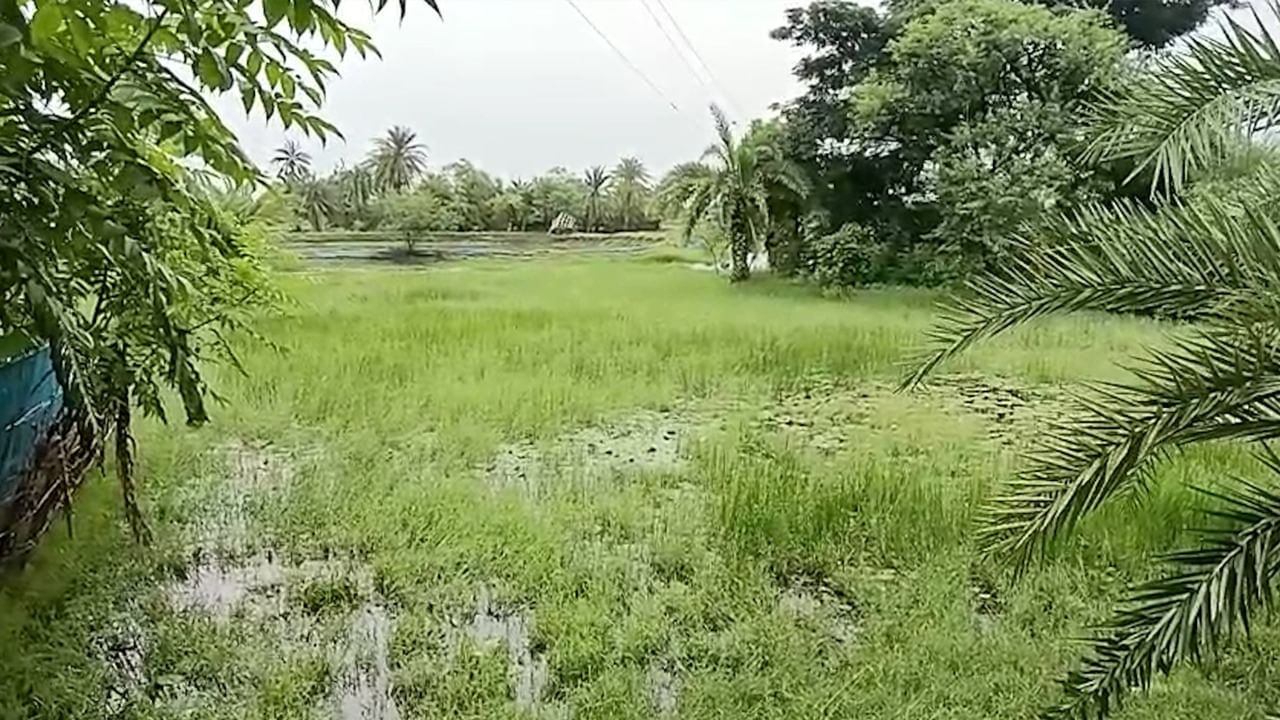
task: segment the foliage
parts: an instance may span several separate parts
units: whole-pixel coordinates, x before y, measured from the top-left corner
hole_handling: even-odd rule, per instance
[[[335,7],[302,2],[118,2],[111,0],[40,1],[26,4],[0,3],[0,168],[6,189],[0,208],[0,327],[29,333],[51,343],[57,374],[84,436],[100,442],[107,428],[117,434],[116,446],[128,452],[129,409],[136,401],[146,413],[162,415],[161,388],[174,388],[190,423],[207,419],[201,360],[230,356],[226,334],[242,326],[243,313],[271,296],[256,265],[252,234],[227,215],[194,177],[193,166],[241,185],[261,179],[204,96],[237,90],[245,107],[312,135],[333,134],[334,128],[314,113],[336,68],[328,57],[372,49],[367,36],[338,19]],[[119,457],[123,476],[132,463]],[[296,41],[310,35],[306,49]]]
[[[402,235],[407,249],[411,252],[422,234],[431,232],[454,231],[461,229],[465,221],[444,199],[424,184],[412,192],[406,192],[388,196],[379,202],[379,215],[382,226],[397,229]]]
[[[854,223],[848,223],[835,233],[823,236],[812,243],[805,261],[816,281],[823,286],[848,287],[862,286],[885,280],[888,262],[888,249],[884,243],[877,240],[872,232]]]
[[[934,154],[931,184],[939,221],[925,238],[933,247],[931,261],[937,266],[933,278],[963,277],[1004,264],[1012,248],[1011,240],[1021,226],[1055,210],[1080,206],[1100,196],[1106,184],[1068,158],[1067,128],[1061,128],[1055,142],[1039,143],[1028,141],[1027,112],[1010,117],[1002,112],[980,122],[965,125],[954,132],[949,142]],[[1047,119],[1035,126],[1043,128],[1063,119],[1057,109],[1039,114]]]
[[[1104,168],[1086,172],[1072,162],[1086,104],[1115,83],[1127,43],[1102,13],[1000,0],[943,0],[888,3],[882,11],[844,2],[818,2],[788,11],[787,24],[775,30],[772,36],[812,51],[794,69],[807,91],[783,107],[779,147],[804,170],[814,191],[811,206],[824,210],[831,223],[815,236],[819,238],[852,221],[875,232],[890,248],[895,278],[918,285],[954,279],[998,261],[1010,225],[1023,215],[1118,193]],[[1125,15],[1126,22],[1152,27],[1183,11],[1182,4],[1168,10],[1149,4]],[[991,193],[981,194],[967,182],[981,176]],[[1032,198],[1021,191],[1034,185],[1038,190]]]
[[[278,149],[271,162],[277,169],[277,177],[287,184],[297,184],[312,176],[310,155],[304,152],[295,140],[286,140],[282,147]]]
[[[612,173],[611,187],[617,214],[617,223],[621,229],[637,229],[644,219],[644,208],[649,190],[650,175],[640,160],[634,157],[621,158]]]
[[[1145,82],[1127,84],[1098,106],[1089,157],[1097,161],[1130,161],[1133,165],[1132,178],[1147,170],[1152,176],[1152,189],[1168,196],[1178,194],[1195,175],[1218,165],[1250,146],[1246,139],[1260,131],[1274,127],[1280,94],[1280,51],[1256,10],[1252,9],[1253,28],[1228,15],[1221,26],[1221,37],[1192,37],[1181,51],[1158,61],[1145,76]]]
[[[1224,198],[1211,192],[1152,206],[1131,201],[1088,207],[1024,232],[1017,252],[1002,266],[972,279],[965,295],[948,303],[946,319],[934,332],[937,349],[911,379],[917,382],[944,360],[989,337],[1049,314],[1086,310],[1166,315],[1197,320],[1168,346],[1146,353],[1125,382],[1104,386],[1080,402],[1080,415],[1042,438],[1019,480],[995,498],[984,537],[989,550],[1024,565],[1112,500],[1148,486],[1153,469],[1173,452],[1199,442],[1229,440],[1262,443],[1280,436],[1280,406],[1275,391],[1279,366],[1280,225],[1276,214],[1280,175],[1263,170]],[[1168,575],[1135,588],[1128,603],[1099,633],[1087,663],[1066,680],[1067,699],[1056,711],[1064,717],[1095,717],[1117,708],[1128,689],[1149,686],[1154,676],[1186,660],[1204,660],[1268,604],[1280,566],[1280,498],[1275,490],[1280,462],[1264,444],[1260,453],[1271,474],[1266,483],[1244,481],[1208,488],[1203,499],[1219,523],[1198,548],[1170,554]],[[1157,187],[1176,187],[1237,146],[1217,140],[1275,123],[1258,109],[1246,127],[1215,127],[1240,116],[1218,111],[1251,92],[1268,63],[1280,64],[1273,35],[1227,22],[1223,40],[1192,40],[1185,58],[1173,58],[1122,91],[1104,107],[1098,146],[1106,156],[1134,158],[1137,167],[1156,166]]]
[[[687,239],[704,218],[712,214],[727,237],[731,252],[731,281],[748,279],[750,256],[762,246],[772,221],[770,213],[771,197],[784,194],[802,198],[809,191],[798,169],[784,158],[777,148],[758,137],[735,138],[723,112],[714,104],[711,108],[718,140],[703,156],[711,162],[683,166],[666,179],[666,186],[660,192],[663,206],[680,206],[685,216],[684,232]]]
[[[1206,21],[1211,10],[1220,6],[1236,7],[1236,3],[1228,0],[1067,0],[1041,0],[1045,5],[1090,8],[1108,13],[1113,19],[1138,46],[1148,48],[1164,48],[1179,38],[1194,31]]]
[[[409,188],[415,179],[426,169],[426,148],[416,140],[416,133],[404,126],[393,126],[385,136],[374,139],[374,148],[369,155],[367,161],[372,171],[375,185],[381,192],[401,192]]]
[[[586,186],[587,193],[584,224],[586,230],[590,232],[599,229],[601,217],[601,208],[605,190],[612,177],[603,167],[595,166],[587,169],[584,175],[584,182]]]

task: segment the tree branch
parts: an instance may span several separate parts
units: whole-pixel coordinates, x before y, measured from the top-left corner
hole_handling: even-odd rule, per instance
[[[57,126],[50,134],[43,139],[27,154],[27,158],[35,157],[60,137],[65,135],[91,112],[98,107],[114,87],[141,57],[147,46],[161,26],[169,13],[169,9],[165,8],[155,19],[148,31],[122,64],[112,75],[93,98],[65,121]]]

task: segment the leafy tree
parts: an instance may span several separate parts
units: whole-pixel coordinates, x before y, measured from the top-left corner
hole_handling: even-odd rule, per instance
[[[527,194],[532,222],[544,230],[548,230],[557,217],[564,213],[576,217],[577,213],[585,205],[586,189],[582,182],[563,168],[554,168],[545,174],[534,179],[529,186]]]
[[[292,185],[299,183],[312,175],[310,155],[302,150],[295,140],[288,140],[277,150],[270,163],[277,168],[277,177],[287,184]]]
[[[851,110],[837,161],[849,177],[824,175],[830,192],[817,198],[836,224],[853,222],[877,235],[887,246],[891,262],[880,266],[898,278],[918,282],[944,281],[1000,261],[1008,232],[1027,215],[1089,199],[1101,183],[1070,160],[1085,104],[1115,81],[1125,45],[1122,35],[1108,28],[1104,17],[1092,11],[1055,11],[1010,0],[946,0],[915,7],[870,64],[858,65],[859,82],[846,90]],[[785,137],[795,131],[792,114],[782,129],[781,147],[790,147]]]
[[[426,148],[416,140],[416,133],[403,126],[394,126],[382,137],[375,139],[374,147],[367,160],[373,172],[376,187],[383,192],[404,192],[426,168]]]
[[[1111,13],[1141,44],[1159,45],[1199,24],[1215,0],[1162,0],[1110,3],[1045,0],[1053,13],[1011,2],[1001,12],[994,4],[965,6],[941,0],[897,0],[878,10],[839,0],[824,0],[788,10],[786,24],[773,31],[772,37],[809,50],[794,71],[807,90],[783,107],[782,149],[804,170],[814,190],[812,202],[828,219],[825,232],[853,221],[889,243],[896,279],[917,282],[942,280],[998,260],[1002,225],[966,204],[971,200],[962,180],[990,170],[992,151],[973,141],[985,130],[997,130],[991,146],[1013,151],[1011,162],[999,164],[987,189],[999,193],[989,212],[1006,219],[1033,206],[1015,202],[1022,190],[1018,165],[1044,170],[1038,179],[1052,191],[1037,194],[1035,205],[1059,207],[1101,194],[1114,196],[1125,192],[1107,181],[1113,170],[1099,166],[1087,177],[1066,164],[1072,154],[1062,150],[1075,134],[1079,109],[1113,71],[1125,38],[1102,35],[1109,20],[1067,9],[1096,7]],[[1085,68],[1090,61],[1098,71],[1084,81],[1057,74],[1062,67]],[[1000,108],[1028,90],[1032,115]],[[962,248],[970,219],[983,238]],[[1093,57],[1077,65],[1072,56],[1084,50]],[[858,113],[849,114],[849,96],[858,96]],[[962,147],[948,147],[954,134],[966,138]],[[950,165],[941,179],[934,171],[943,160]],[[1043,90],[1060,91],[1053,102],[1045,102]],[[906,83],[884,81],[896,76]]]
[[[0,3],[0,170],[5,186],[0,209],[0,327],[48,342],[67,404],[62,436],[72,433],[96,455],[112,433],[130,522],[140,537],[145,531],[133,500],[130,425],[134,409],[163,417],[162,389],[175,389],[189,423],[204,422],[208,392],[201,370],[207,360],[233,357],[225,339],[256,305],[273,297],[254,252],[260,238],[225,210],[189,168],[197,166],[241,184],[263,180],[205,97],[237,90],[246,108],[309,134],[327,135],[335,129],[316,114],[326,80],[335,75],[332,57],[353,49],[363,54],[371,48],[368,36],[339,19],[335,5],[294,1],[67,0],[63,2]]]
[[[384,224],[401,232],[409,254],[415,251],[418,240],[428,233],[457,230],[462,221],[453,208],[441,200],[440,196],[425,187],[412,192],[388,196],[383,202],[384,206],[383,210]]]
[[[508,188],[502,193],[500,203],[510,221],[507,229],[525,231],[530,221],[531,211],[530,185],[519,178],[511,181]]]
[[[491,176],[465,159],[446,166],[443,171],[450,185],[450,192],[455,209],[462,218],[464,228],[468,230],[481,230],[496,229],[491,202],[500,190],[499,183]]]
[[[685,214],[685,233],[687,238],[703,219],[713,212],[731,245],[731,280],[736,282],[749,278],[751,255],[764,241],[770,222],[770,193],[785,192],[804,197],[808,191],[800,171],[769,144],[736,140],[722,111],[714,104],[711,109],[718,139],[703,155],[713,162],[684,166],[680,172],[668,178],[670,184],[663,190],[664,204],[679,203]]]
[[[1147,48],[1163,48],[1178,38],[1193,31],[1204,23],[1212,9],[1221,5],[1235,5],[1231,0],[1066,0],[1041,0],[1045,5],[1089,8],[1108,13],[1114,20],[1137,45]]]
[[[1280,566],[1280,460],[1264,443],[1280,435],[1280,398],[1274,390],[1280,374],[1280,297],[1280,174],[1263,162],[1255,175],[1235,180],[1228,194],[1189,192],[1186,199],[1150,204],[1128,201],[1088,207],[1025,232],[1008,263],[970,281],[965,294],[947,303],[934,337],[936,349],[910,380],[917,383],[942,362],[979,341],[1050,314],[1091,310],[1162,315],[1192,319],[1169,347],[1148,351],[1127,381],[1107,386],[1080,402],[1078,417],[1043,436],[1017,481],[995,498],[983,537],[987,551],[1025,566],[1094,511],[1121,496],[1139,499],[1154,466],[1184,446],[1207,441],[1233,440],[1257,444],[1269,479],[1216,482],[1199,495],[1216,521],[1200,547],[1169,553],[1167,574],[1137,587],[1121,610],[1099,631],[1088,659],[1064,681],[1067,696],[1054,715],[1092,719],[1116,709],[1130,688],[1143,688],[1181,662],[1207,659],[1270,604]],[[1280,37],[1227,20],[1222,39],[1198,39],[1101,105],[1090,151],[1098,161],[1129,160],[1139,169],[1151,168],[1156,199],[1192,189],[1197,178],[1249,145],[1252,135],[1277,123],[1275,78],[1280,76]]]
[[[611,180],[611,176],[601,166],[594,166],[585,171],[584,180],[587,190],[585,218],[585,229],[589,232],[598,230],[600,226],[600,209],[606,187]]]

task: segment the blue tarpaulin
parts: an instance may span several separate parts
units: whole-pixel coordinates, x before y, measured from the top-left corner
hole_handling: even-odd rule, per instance
[[[30,463],[40,438],[53,422],[62,406],[62,392],[54,374],[48,346],[31,348],[7,358],[0,357],[0,503],[10,496],[15,481]]]

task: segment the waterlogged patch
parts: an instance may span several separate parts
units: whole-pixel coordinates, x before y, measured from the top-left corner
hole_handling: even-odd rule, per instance
[[[400,714],[392,696],[391,673],[388,660],[388,649],[392,626],[391,620],[384,607],[370,602],[355,613],[338,656],[338,670],[335,674],[334,699],[338,720],[400,720]]]
[[[1022,384],[1005,378],[975,374],[940,375],[929,385],[904,393],[888,382],[866,382],[850,387],[828,377],[809,378],[799,389],[780,395],[757,410],[752,424],[764,430],[792,437],[796,443],[828,455],[856,449],[872,436],[916,447],[950,443],[965,444],[981,438],[1003,445],[1019,445],[1071,410],[1066,392],[1060,387]],[[956,422],[977,417],[981,422]]]
[[[268,444],[240,442],[233,442],[217,450],[222,459],[223,471],[207,483],[196,487],[196,495],[188,500],[188,504],[199,509],[188,529],[189,544],[201,551],[229,555],[243,554],[252,543],[250,531],[255,510],[286,492],[305,453]]]
[[[807,627],[841,646],[851,645],[857,639],[859,627],[857,609],[843,594],[826,582],[807,578],[795,578],[779,593],[777,604],[778,613],[800,625]]]
[[[925,394],[941,398],[985,419],[987,436],[998,442],[1007,443],[1027,440],[1053,422],[1073,412],[1069,395],[1064,388],[1050,385],[1030,385],[1002,377],[970,373],[942,376],[931,386],[924,389]]]
[[[314,698],[313,716],[345,720],[400,720],[392,694],[388,647],[394,621],[376,594],[370,567],[352,559],[290,561],[267,548],[248,553],[255,535],[255,509],[265,500],[277,499],[288,489],[299,454],[270,446],[235,443],[219,449],[225,472],[208,484],[196,505],[201,511],[191,520],[192,562],[170,583],[159,589],[173,616],[210,621],[213,637],[236,638],[230,649],[235,658],[211,669],[196,663],[191,667],[207,675],[199,680],[170,674],[161,684],[181,692],[163,692],[157,702],[174,712],[263,707],[262,684],[255,674],[289,673],[318,666],[324,679],[312,682],[304,697]],[[104,636],[102,654],[114,677],[107,704],[121,706],[149,683],[144,628],[135,619]],[[193,689],[210,683],[219,689],[215,695]],[[182,646],[177,652],[199,652]]]
[[[285,569],[272,555],[260,555],[232,561],[222,561],[206,554],[207,559],[197,560],[187,571],[186,575],[167,588],[167,594],[172,606],[178,611],[203,612],[222,622],[228,621],[234,613],[245,610],[256,619],[275,617],[283,614]]]
[[[657,412],[647,411],[620,418],[604,425],[585,428],[566,434],[548,444],[540,445],[530,442],[515,443],[502,446],[484,471],[490,484],[503,487],[515,486],[533,489],[560,479],[605,480],[623,474],[637,472],[679,472],[686,466],[680,450],[703,419],[691,412]]]
[[[660,718],[670,718],[676,716],[678,709],[682,683],[671,662],[666,660],[655,660],[649,665],[647,673],[647,681],[651,706],[656,716]]]
[[[446,647],[449,662],[453,662],[466,642],[486,649],[505,648],[507,655],[507,675],[516,707],[543,717],[567,717],[567,710],[557,705],[548,703],[545,697],[549,677],[547,659],[542,653],[535,650],[531,641],[533,626],[533,615],[525,610],[502,607],[494,601],[492,591],[484,585],[476,593],[474,605],[467,614],[454,621],[448,632]]]

